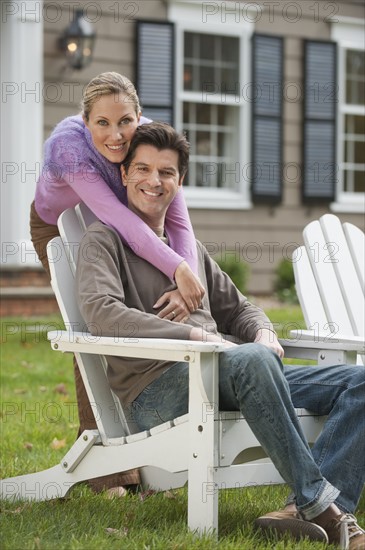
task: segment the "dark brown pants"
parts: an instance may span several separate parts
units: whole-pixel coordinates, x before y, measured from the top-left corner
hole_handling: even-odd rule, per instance
[[[50,279],[50,273],[46,249],[47,243],[54,237],[59,236],[59,232],[57,226],[47,224],[38,216],[33,202],[31,206],[30,219],[30,230],[32,242],[36,252]],[[89,429],[97,429],[93,413],[83,382],[82,377],[75,358],[74,359],[74,373],[76,388],[76,393],[80,425],[78,435],[84,430]],[[108,488],[124,485],[133,485],[141,483],[138,470],[129,470],[131,471],[113,474],[89,480],[89,484],[94,491],[98,492]]]

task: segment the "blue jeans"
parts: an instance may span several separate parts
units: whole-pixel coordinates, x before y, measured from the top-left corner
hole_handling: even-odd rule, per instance
[[[334,501],[342,511],[353,513],[358,503],[365,480],[365,367],[344,365],[327,367],[309,366],[283,366],[278,356],[263,345],[252,343],[234,347],[220,353],[219,368],[219,410],[237,410],[241,411],[261,445],[293,492],[293,500],[305,519],[311,520],[325,510]],[[142,431],[188,412],[188,364],[176,363],[145,389],[132,404],[131,415]],[[320,415],[328,415],[324,428],[311,450],[308,445],[300,427],[294,408],[304,408]]]

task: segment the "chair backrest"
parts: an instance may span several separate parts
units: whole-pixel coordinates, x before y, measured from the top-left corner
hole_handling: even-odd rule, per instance
[[[71,333],[75,331],[88,331],[84,321],[78,308],[75,292],[75,283],[74,279],[80,242],[85,230],[87,219],[89,223],[95,219],[91,216],[80,219],[83,212],[87,212],[86,207],[81,210],[69,209],[62,213],[59,219],[58,224],[61,237],[57,237],[48,242],[47,251],[51,274],[51,281],[66,329]],[[104,357],[91,354],[75,354],[78,364],[95,418],[103,442],[106,446],[110,439],[128,435],[130,430],[119,401],[111,390],[107,381],[106,372],[107,365]]]
[[[80,223],[81,227],[82,227],[86,230],[87,227],[92,223],[98,219],[96,215],[83,203],[79,203],[75,208],[75,211]]]
[[[364,290],[365,287],[365,250],[364,233],[357,227],[352,224],[348,223],[344,223],[343,226],[344,231],[351,255],[353,259],[355,268],[361,285]]]
[[[364,258],[365,240],[364,233],[356,227],[350,224],[342,225],[339,219],[331,214],[326,214],[319,219],[308,224],[303,231],[304,245],[296,250],[293,257],[293,263],[297,294],[302,308],[307,328],[330,334],[330,332],[345,335],[363,336],[365,329],[364,278]]]

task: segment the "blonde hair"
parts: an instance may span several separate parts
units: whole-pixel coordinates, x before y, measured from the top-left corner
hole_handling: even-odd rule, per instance
[[[138,117],[141,110],[138,96],[135,88],[131,81],[126,77],[115,72],[105,72],[92,79],[86,86],[84,90],[81,105],[82,114],[85,119],[89,121],[89,116],[93,106],[98,99],[103,95],[120,94],[125,94],[130,102],[134,104],[135,111]]]

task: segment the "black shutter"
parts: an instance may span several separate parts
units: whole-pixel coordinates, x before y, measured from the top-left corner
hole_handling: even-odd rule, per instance
[[[314,41],[304,41],[304,100],[303,105],[304,109],[303,116],[303,177],[302,196],[304,202],[312,202],[321,200],[330,201],[334,199],[337,176],[336,155],[336,118],[338,97],[337,96],[337,46],[334,42]]]
[[[280,203],[282,196],[282,96],[283,74],[283,41],[281,37],[258,34],[254,34],[252,39],[253,69],[252,130],[252,151],[251,194],[254,202],[261,202]]]
[[[167,122],[173,126],[174,122],[174,24],[169,22],[157,22],[137,20],[137,56],[136,86],[144,116],[152,119]]]

